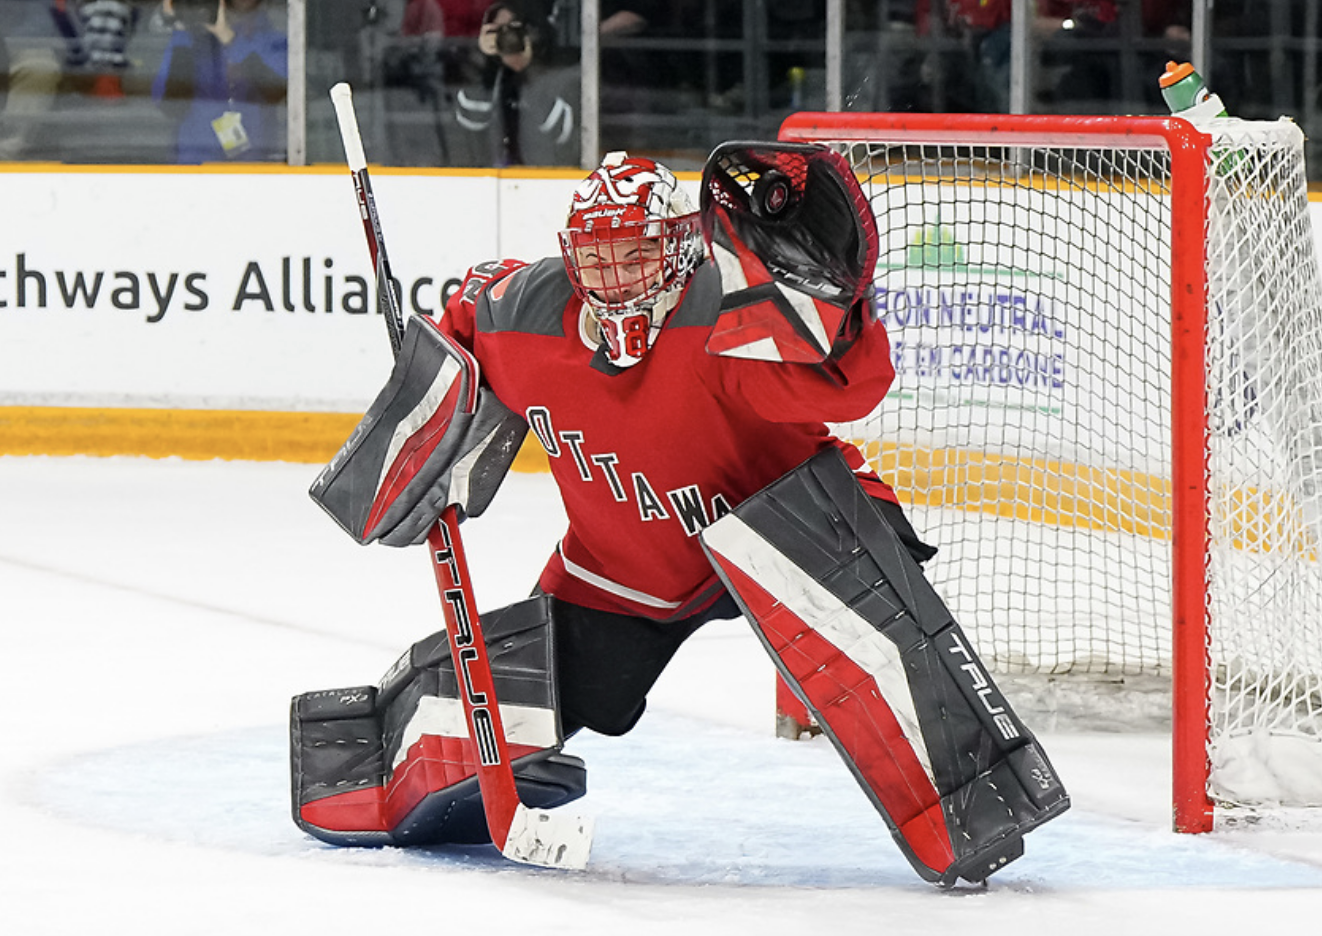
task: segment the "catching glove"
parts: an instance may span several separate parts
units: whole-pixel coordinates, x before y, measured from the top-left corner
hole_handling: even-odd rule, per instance
[[[704,235],[722,278],[721,312],[706,345],[712,354],[775,361],[821,363],[841,355],[875,317],[872,300],[879,239],[871,208],[847,161],[834,151],[816,144],[724,143],[710,155],[703,172],[699,205]]]

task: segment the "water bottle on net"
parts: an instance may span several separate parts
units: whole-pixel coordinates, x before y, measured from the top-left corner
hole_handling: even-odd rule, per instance
[[[1187,120],[1197,125],[1210,119],[1229,117],[1228,112],[1219,96],[1209,91],[1202,77],[1190,63],[1169,61],[1159,80],[1162,97],[1173,115]],[[1230,174],[1243,158],[1243,154],[1237,151],[1219,152],[1213,150],[1214,172],[1220,175]]]
[[[1162,96],[1173,115],[1195,122],[1210,118],[1229,116],[1220,97],[1208,90],[1201,76],[1189,62],[1179,63],[1171,60],[1159,80]]]

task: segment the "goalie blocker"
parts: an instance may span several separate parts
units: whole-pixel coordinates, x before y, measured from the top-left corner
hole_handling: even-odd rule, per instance
[[[702,532],[704,548],[782,674],[823,729],[885,821],[906,856],[923,879],[948,887],[961,878],[977,883],[1023,853],[1023,834],[1068,809],[1069,799],[1040,747],[991,681],[965,635],[835,448],[822,452],[749,499]]]
[[[517,454],[528,427],[524,420],[506,408],[481,382],[477,361],[423,316],[410,317],[390,379],[344,445],[317,477],[308,494],[360,545],[379,540],[390,547],[419,544],[447,505],[456,503],[466,517],[479,516],[489,504]]]

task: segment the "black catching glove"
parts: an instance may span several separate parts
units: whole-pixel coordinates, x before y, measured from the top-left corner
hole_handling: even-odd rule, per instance
[[[737,357],[818,364],[839,357],[874,319],[873,282],[878,252],[878,236],[872,210],[847,161],[840,154],[817,144],[732,142],[720,145],[710,156],[703,170],[700,205],[704,235],[722,277],[721,313],[706,346],[710,353]]]

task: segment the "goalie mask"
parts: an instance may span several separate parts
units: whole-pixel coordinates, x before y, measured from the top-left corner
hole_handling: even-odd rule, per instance
[[[571,284],[599,329],[601,343],[610,362],[619,368],[635,365],[651,346],[670,311],[676,306],[691,275],[705,256],[699,220],[691,201],[668,169],[652,160],[617,152],[607,154],[601,165],[575,190],[565,231],[560,232],[562,253]]]

